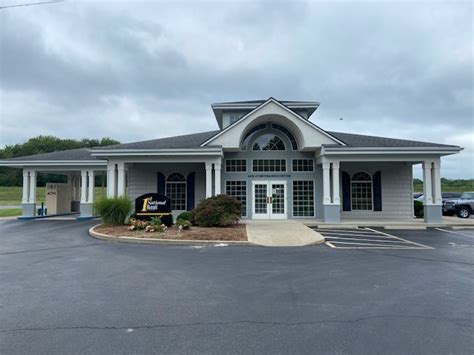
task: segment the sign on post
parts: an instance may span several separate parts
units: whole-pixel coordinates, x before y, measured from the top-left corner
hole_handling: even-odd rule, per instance
[[[157,193],[147,193],[136,198],[135,203],[135,215],[137,219],[148,220],[154,217],[160,218],[163,223],[168,226],[172,225],[173,221],[171,210],[171,202],[170,198],[165,195]]]

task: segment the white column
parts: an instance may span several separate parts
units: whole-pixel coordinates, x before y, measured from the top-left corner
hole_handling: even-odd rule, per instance
[[[424,204],[427,205],[431,205],[433,204],[432,191],[432,174],[431,170],[432,166],[432,162],[430,161],[426,161],[424,162],[423,163],[423,182]]]
[[[87,203],[93,203],[94,199],[94,195],[95,179],[94,172],[93,170],[89,170],[88,173],[88,190]]]
[[[331,202],[330,189],[330,173],[329,168],[330,170],[330,163],[326,162],[324,162],[323,164],[322,162],[323,174],[323,204],[330,204]]]
[[[215,178],[215,195],[217,195],[221,194],[221,163],[219,160],[216,164],[215,162],[214,170]]]
[[[432,170],[433,184],[433,190],[434,192],[433,203],[437,205],[442,205],[442,196],[441,187],[440,166],[440,161],[439,159],[434,161],[432,166],[433,172]]]
[[[117,166],[117,171],[118,175],[117,180],[117,196],[120,197],[125,196],[125,164],[123,163],[118,163]]]
[[[115,173],[116,175],[115,167],[115,163],[110,163],[108,164],[107,173],[107,198],[111,198],[115,197]]]
[[[205,163],[206,175],[206,198],[211,197],[212,195],[212,163],[208,162]]]
[[[83,204],[87,203],[88,198],[87,197],[87,170],[82,170],[81,173],[81,194],[80,203]]]
[[[339,179],[339,162],[333,162],[332,165],[332,187],[333,193],[332,200],[333,204],[340,204]]]
[[[29,194],[29,203],[35,203],[36,201],[36,188],[37,178],[36,180],[37,175],[35,170],[30,170],[30,178],[29,183],[30,181]]]
[[[22,203],[25,204],[29,202],[29,171],[25,169],[23,169],[23,177],[22,196]]]

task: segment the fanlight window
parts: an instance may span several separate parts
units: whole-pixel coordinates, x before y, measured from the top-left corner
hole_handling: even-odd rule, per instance
[[[277,136],[273,134],[263,134],[256,139],[253,145],[253,150],[256,151],[275,151],[286,150],[286,148],[284,142]]]
[[[352,176],[351,185],[351,204],[352,210],[372,210],[372,180],[370,175],[364,172],[357,172]]]
[[[186,210],[186,179],[182,174],[178,173],[173,173],[168,176],[166,183],[166,194],[171,200],[171,210]]]
[[[285,127],[275,123],[273,123],[272,126],[273,128],[278,130],[282,132],[286,135],[290,142],[293,150],[298,150],[297,143],[295,138],[291,132]]]
[[[250,140],[253,134],[257,132],[266,128],[266,126],[265,124],[261,124],[259,125],[254,127],[250,130],[247,133],[241,143],[240,148],[242,150],[246,150]]]

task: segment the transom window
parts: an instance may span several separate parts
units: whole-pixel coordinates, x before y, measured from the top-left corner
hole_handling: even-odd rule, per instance
[[[372,180],[370,175],[364,172],[357,172],[352,176],[351,183],[351,204],[352,210],[360,210],[365,211],[372,210],[373,206],[372,199],[373,195],[372,190]]]
[[[249,130],[242,141],[240,148],[242,150],[247,150],[247,145],[248,145],[251,138],[255,133],[266,128],[266,124],[261,124],[259,125],[258,125]]]
[[[286,172],[286,160],[284,159],[255,159],[254,161],[253,159],[252,171],[255,172]]]
[[[171,210],[186,210],[186,179],[182,174],[178,173],[173,173],[168,176],[166,183],[166,194],[171,200]]]
[[[293,180],[293,217],[314,217],[314,180],[299,181],[301,180]]]
[[[268,133],[270,134],[264,134],[260,136],[254,141],[253,148],[254,151],[277,151],[286,150],[286,148],[284,142],[278,136]]]
[[[292,162],[292,168],[294,172],[310,172],[314,171],[314,168],[313,159],[293,159]]]
[[[244,159],[227,159],[225,163],[226,172],[245,172],[247,171],[246,166],[246,160]]]
[[[242,217],[246,217],[247,205],[247,188],[246,181],[226,181],[226,194],[235,198],[240,201],[242,206],[241,209],[241,215]]]

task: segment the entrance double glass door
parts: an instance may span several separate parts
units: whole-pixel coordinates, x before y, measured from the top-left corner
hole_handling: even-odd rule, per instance
[[[286,181],[254,181],[252,185],[253,209],[253,219],[287,219],[287,196]]]

